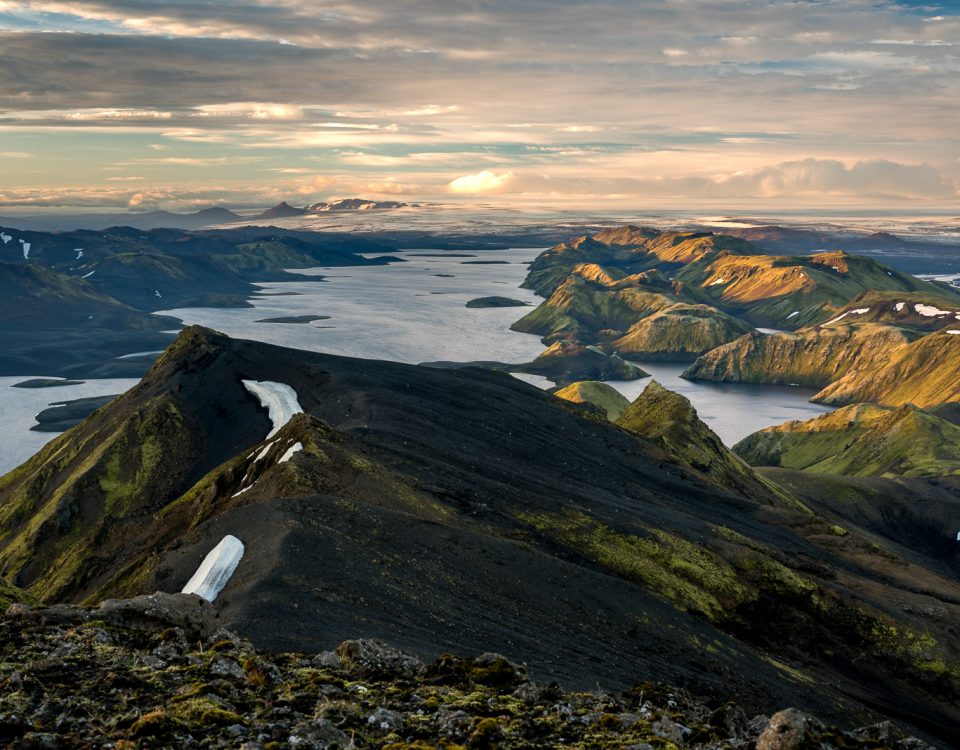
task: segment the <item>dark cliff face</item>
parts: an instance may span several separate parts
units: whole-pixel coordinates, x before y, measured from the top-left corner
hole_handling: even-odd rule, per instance
[[[420,653],[499,651],[528,662],[532,674],[576,685],[627,685],[649,677],[666,680],[705,695],[735,696],[756,711],[798,703],[850,722],[884,713],[944,736],[958,723],[958,651],[950,630],[960,596],[960,582],[922,557],[905,559],[847,521],[840,536],[827,501],[817,514],[754,502],[747,488],[714,483],[679,464],[666,449],[501,373],[473,370],[441,370],[295,351],[191,328],[169,349],[137,388],[92,415],[0,481],[1,572],[40,598],[82,599],[181,588],[206,553],[227,533],[247,543],[244,560],[217,602],[223,621],[267,648],[320,649],[347,637],[378,636]],[[268,439],[270,421],[242,380],[268,381],[292,386],[304,413]],[[929,615],[931,597],[950,616]]]

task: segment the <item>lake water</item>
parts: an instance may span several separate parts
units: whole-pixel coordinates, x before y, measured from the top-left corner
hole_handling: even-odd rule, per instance
[[[34,416],[55,402],[123,393],[137,383],[135,378],[90,380],[78,385],[30,389],[12,387],[16,383],[26,380],[31,376],[10,377],[0,377],[0,474],[14,468],[32,456],[56,435],[55,433],[30,431],[30,427],[35,424]]]
[[[477,297],[503,296],[536,305],[540,300],[531,291],[520,289],[527,266],[543,248],[526,248],[468,253],[418,250],[395,254],[407,261],[387,266],[324,268],[301,271],[304,281],[265,283],[251,301],[252,309],[193,308],[162,311],[189,324],[202,324],[236,337],[256,339],[280,345],[335,354],[407,362],[488,360],[515,363],[533,360],[543,349],[538,337],[508,330],[529,308],[465,308],[466,302]],[[686,395],[708,423],[728,445],[763,427],[794,419],[807,419],[830,409],[807,402],[812,390],[785,387],[692,383],[678,378],[685,366],[661,363],[639,363],[663,385]],[[30,431],[36,413],[56,401],[123,392],[137,381],[129,379],[87,381],[84,385],[37,390],[10,388],[25,377],[0,378],[0,473],[16,467],[55,435]],[[632,400],[650,381],[645,380],[611,384]],[[257,322],[265,318],[306,316],[328,316],[305,324]],[[547,379],[524,375],[519,378],[543,388],[553,386]],[[326,281],[319,283],[309,276],[325,275]]]

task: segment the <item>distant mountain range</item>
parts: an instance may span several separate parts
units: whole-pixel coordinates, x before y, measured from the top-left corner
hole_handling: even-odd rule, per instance
[[[391,248],[361,237],[254,227],[201,231],[118,227],[103,231],[82,230],[52,233],[0,228],[0,346],[5,354],[0,360],[0,375],[39,374],[84,377],[119,377],[143,374],[149,363],[116,358],[129,352],[161,350],[172,338],[166,331],[179,328],[179,320],[148,314],[154,311],[189,306],[224,307],[246,305],[257,281],[300,279],[286,269],[326,266],[384,264],[389,258],[368,260],[357,253],[387,251]]]
[[[168,228],[197,229],[238,222],[264,221],[332,211],[381,210],[404,208],[409,204],[395,201],[374,201],[363,199],[351,198],[313,204],[299,209],[284,202],[253,216],[239,214],[222,207],[212,207],[189,213],[176,213],[163,210],[140,213],[100,213],[14,217],[0,217],[0,224],[33,231],[72,230],[80,229],[99,230],[120,226],[142,229]]]

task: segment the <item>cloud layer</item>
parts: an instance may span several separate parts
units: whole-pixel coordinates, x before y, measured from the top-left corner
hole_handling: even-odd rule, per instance
[[[229,3],[147,0],[0,1],[0,203],[27,205],[99,196],[105,205],[125,205],[137,194],[158,196],[156,205],[192,204],[204,196],[262,204],[280,195],[316,198],[353,192],[467,200],[494,195],[534,201],[746,201],[823,205],[832,203],[952,205],[957,200],[960,160],[955,111],[960,89],[960,17],[950,6],[876,0],[745,3],[728,0],[597,0],[520,0],[510,3],[427,0],[312,3],[307,0],[239,0]]]

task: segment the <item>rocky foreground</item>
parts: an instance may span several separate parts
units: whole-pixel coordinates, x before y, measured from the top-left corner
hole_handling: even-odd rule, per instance
[[[347,748],[623,748],[756,748],[760,750],[797,750],[815,748],[917,750],[931,747],[920,740],[906,737],[888,722],[846,733],[792,707],[772,715],[749,718],[736,704],[705,705],[683,691],[650,682],[623,692],[566,692],[554,683],[540,686],[528,680],[525,668],[493,653],[471,658],[444,655],[430,665],[376,640],[346,641],[330,653],[258,653],[247,640],[221,628],[214,607],[193,595],[157,594],[129,600],[110,600],[93,609],[71,606],[39,608],[14,603],[0,620],[0,742],[15,748]]]

